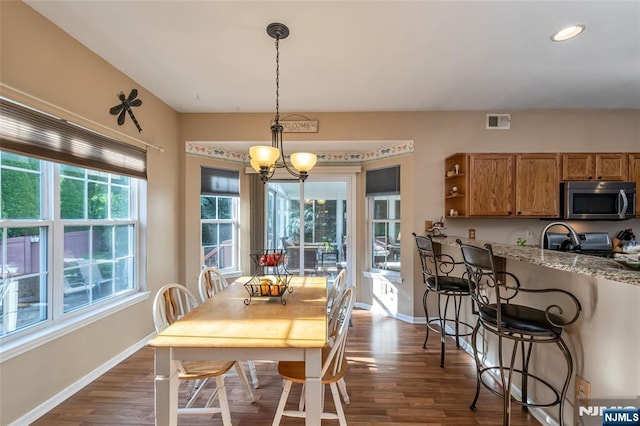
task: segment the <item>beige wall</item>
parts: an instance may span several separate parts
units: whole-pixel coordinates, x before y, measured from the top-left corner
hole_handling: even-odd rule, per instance
[[[199,165],[239,167],[212,160],[185,156],[184,141],[241,140],[267,140],[271,114],[177,114],[152,94],[88,50],[21,2],[1,1],[0,6],[1,82],[112,129],[163,147],[164,153],[150,148],[146,231],[148,251],[148,289],[152,296],[162,284],[173,281],[194,285],[199,260],[199,214],[197,169]],[[456,152],[640,151],[640,110],[560,111],[529,111],[512,111],[512,129],[508,131],[485,131],[485,112],[302,113],[320,121],[320,133],[299,135],[295,138],[303,140],[414,140],[414,155],[365,164],[365,167],[402,163],[403,233],[422,232],[424,219],[439,219],[443,211],[443,158]],[[5,424],[29,411],[145,337],[153,331],[150,299],[0,364],[0,423]],[[422,316],[421,298],[423,289],[411,240],[406,238],[402,241],[404,282],[397,288],[400,313],[413,318]],[[475,220],[459,219],[449,223],[450,234],[465,233],[468,226],[478,227],[478,238],[508,241],[525,227],[542,228],[540,221]],[[107,110],[117,102],[116,93],[137,87],[145,104],[135,112],[144,131],[140,136],[130,122],[119,128]],[[357,184],[357,210],[364,213],[364,182],[360,175]],[[365,235],[363,216],[359,216],[355,243],[363,247]],[[21,97],[25,103],[58,113],[55,108]],[[362,300],[367,301],[367,281],[359,283]],[[354,268],[366,268],[366,260],[361,253]],[[248,230],[243,229],[242,245],[248,247]],[[101,127],[88,122],[86,126],[104,132]],[[249,209],[242,210],[242,220],[248,219]],[[9,97],[20,98],[18,94],[3,90]],[[247,182],[243,177],[241,191],[246,192]],[[129,139],[113,133],[119,139]]]
[[[0,364],[0,424],[7,424],[23,415],[140,341],[154,331],[151,315],[151,303],[154,292],[165,282],[179,281],[179,225],[182,221],[178,195],[181,191],[183,176],[180,159],[183,148],[178,142],[178,120],[175,112],[143,87],[121,73],[21,2],[1,1],[0,6],[0,35],[1,45],[0,78],[2,83],[88,119],[86,123],[53,107],[3,88],[2,94],[38,108],[57,114],[103,133],[109,132],[91,121],[163,147],[165,152],[148,149],[147,221],[143,224],[147,232],[147,288],[151,295],[148,299]],[[144,133],[139,134],[129,120],[120,128],[107,110],[118,102],[117,93],[136,87],[144,104],[135,111]],[[130,142],[126,137],[113,133],[114,138]]]

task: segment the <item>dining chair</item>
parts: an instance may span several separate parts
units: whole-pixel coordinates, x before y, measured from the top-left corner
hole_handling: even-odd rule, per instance
[[[231,426],[230,412],[224,380],[224,375],[237,363],[233,361],[188,361],[178,361],[178,379],[189,383],[187,391],[187,400],[184,406],[177,409],[178,414],[204,414],[209,413],[213,414],[221,413],[224,426]],[[197,300],[187,288],[180,284],[168,284],[159,289],[154,299],[153,308],[153,318],[156,330],[159,333],[192,310],[198,305]],[[216,387],[203,407],[193,407],[195,403],[211,378],[215,379]],[[217,396],[220,407],[212,407],[211,405]]]
[[[219,292],[228,287],[229,283],[221,272],[216,267],[206,267],[201,270],[199,277],[199,292],[200,298],[203,303]],[[247,361],[252,382],[254,388],[258,390],[259,382],[254,361]],[[243,365],[239,363],[237,365],[239,369],[242,369],[242,374],[239,370],[238,372],[241,378],[246,376]]]
[[[328,340],[322,352],[322,399],[324,400],[325,385],[329,384],[337,413],[324,412],[324,402],[322,407],[321,419],[339,420],[340,426],[346,426],[347,424],[338,389],[337,382],[344,377],[347,369],[347,362],[345,351],[348,329],[354,302],[354,296],[353,289],[348,288],[342,293],[342,297],[337,300],[335,321],[329,321]],[[279,425],[283,416],[306,418],[304,395],[304,388],[299,403],[298,410],[285,410],[286,403],[293,383],[305,383],[305,361],[281,361],[278,365],[278,371],[285,383],[273,422],[273,426]]]
[[[346,285],[347,269],[343,268],[336,277],[329,291],[328,298],[328,329],[332,330],[332,322],[336,321],[339,312],[337,309],[339,300],[343,295],[347,287]],[[345,405],[350,405],[350,400],[344,379],[342,377],[337,384]],[[350,327],[352,325],[351,318],[349,322]],[[355,299],[355,289],[353,289],[354,297]]]

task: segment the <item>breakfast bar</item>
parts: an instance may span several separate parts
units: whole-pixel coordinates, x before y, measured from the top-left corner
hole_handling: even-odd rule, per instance
[[[524,288],[556,288],[568,291],[575,295],[582,305],[582,312],[578,321],[565,329],[567,343],[574,360],[573,374],[590,383],[591,399],[596,400],[606,400],[613,404],[618,400],[637,397],[640,393],[640,383],[637,372],[637,355],[640,351],[640,332],[637,327],[638,311],[640,304],[640,271],[619,264],[612,259],[504,243],[460,238],[463,243],[482,247],[486,243],[490,243],[501,268],[516,275]],[[535,364],[530,369],[556,385],[562,375],[560,357],[550,350],[537,352]],[[568,403],[564,413],[565,423],[578,424],[577,404],[574,391],[575,377],[571,381],[567,397]],[[433,238],[434,242],[440,245],[442,252],[461,260],[461,253],[455,236]],[[533,411],[537,418],[548,419],[550,423],[557,421],[557,413],[537,407]],[[545,306],[556,303],[555,299],[528,300]],[[487,349],[484,360],[491,363],[497,358],[496,354]],[[471,306],[466,306],[466,314],[471,316]],[[544,398],[544,395],[534,395],[530,396]]]

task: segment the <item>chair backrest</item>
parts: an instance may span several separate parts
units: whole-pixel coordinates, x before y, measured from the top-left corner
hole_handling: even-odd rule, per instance
[[[431,280],[435,286],[436,290],[438,289],[438,278],[443,275],[448,276],[453,270],[456,264],[455,260],[447,254],[435,254],[432,236],[419,236],[413,233],[421,263],[423,279],[423,283],[427,284],[428,280]]]
[[[226,288],[229,284],[226,279],[218,269],[214,267],[206,267],[200,272],[199,279],[199,286],[198,284],[200,299],[203,303],[204,302]]]
[[[153,308],[153,318],[156,331],[160,332],[198,306],[198,303],[194,295],[183,285],[174,283],[168,284],[159,289],[154,299]]]
[[[337,300],[342,294],[346,288],[346,281],[347,269],[343,268],[338,274],[334,280],[331,288],[329,291],[327,302],[329,312],[331,312],[336,304]]]
[[[330,349],[323,365],[322,372],[323,377],[328,372],[333,375],[341,371],[344,360],[344,353],[346,345],[346,340],[354,302],[354,294],[352,288],[347,288],[336,301],[336,308],[333,312],[333,316],[328,316],[328,346]]]
[[[497,311],[497,323],[499,327],[501,323],[501,312],[500,303],[510,300],[510,297],[505,297],[506,288],[504,294],[501,294],[502,288],[506,285],[506,280],[500,280],[496,271],[494,258],[491,245],[487,242],[483,247],[479,247],[462,243],[460,239],[456,239],[461,250],[464,264],[467,272],[465,275],[468,281],[472,298],[478,305],[479,309],[490,310]]]

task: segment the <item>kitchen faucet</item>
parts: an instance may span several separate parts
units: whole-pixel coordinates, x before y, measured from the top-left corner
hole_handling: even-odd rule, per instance
[[[570,251],[577,251],[581,250],[580,240],[576,232],[568,223],[557,221],[558,222],[553,222],[549,224],[542,230],[540,240],[540,247],[545,249],[544,244],[545,236],[550,228],[556,226],[562,226],[568,230],[572,245],[570,247]]]

